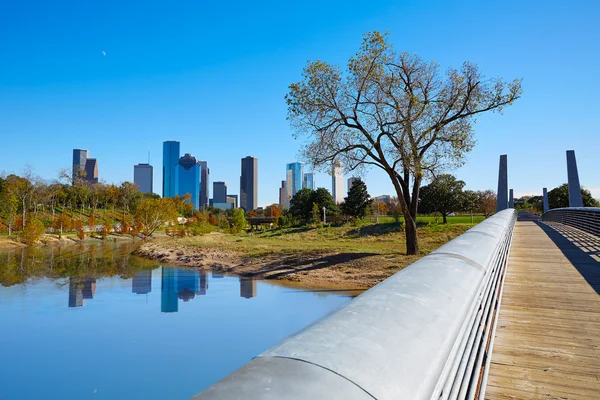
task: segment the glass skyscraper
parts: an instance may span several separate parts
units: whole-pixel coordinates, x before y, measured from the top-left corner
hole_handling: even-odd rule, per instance
[[[312,189],[310,190],[315,190],[314,185],[314,173],[305,173],[303,177],[303,188]]]
[[[199,209],[200,186],[200,166],[195,157],[188,153],[179,159],[178,174],[178,181],[179,197],[189,193],[192,196],[190,201],[196,211]]]
[[[253,210],[257,207],[258,189],[258,159],[254,157],[248,156],[241,160],[240,194],[240,208],[247,212]]]
[[[288,193],[293,197],[295,194],[303,188],[303,163],[298,162],[287,164],[286,169],[286,173]]]
[[[200,207],[203,208],[208,207],[209,203],[209,189],[210,171],[206,161],[199,161],[200,169],[201,180],[200,187]]]
[[[165,141],[163,144],[163,189],[162,193],[163,197],[167,197],[171,198],[180,193],[178,186],[179,182],[178,174],[179,170],[178,166],[180,155],[180,143],[177,141]]]

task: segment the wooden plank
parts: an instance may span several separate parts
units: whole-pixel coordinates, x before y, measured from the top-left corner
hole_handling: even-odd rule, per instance
[[[600,263],[592,257],[600,243],[598,239],[569,227],[560,226],[560,232],[552,231],[545,232],[537,223],[519,221],[516,226],[507,268],[485,397],[490,400],[503,399],[600,399],[600,293]],[[561,234],[570,236],[570,241],[560,238]],[[556,243],[560,243],[567,248],[559,248]]]

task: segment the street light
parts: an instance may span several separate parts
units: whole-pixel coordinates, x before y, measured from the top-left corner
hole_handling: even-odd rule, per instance
[[[323,224],[326,224],[326,208],[324,205],[323,210]]]

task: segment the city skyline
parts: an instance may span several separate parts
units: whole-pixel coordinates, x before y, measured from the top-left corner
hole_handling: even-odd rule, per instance
[[[284,97],[291,83],[299,81],[306,61],[320,59],[344,67],[361,43],[361,34],[373,30],[388,31],[394,47],[439,63],[441,70],[460,67],[463,61],[476,62],[487,77],[523,78],[524,96],[502,114],[482,115],[475,126],[477,143],[464,167],[449,171],[467,183],[467,189],[495,189],[496,159],[499,154],[509,154],[515,198],[527,194],[541,194],[542,187],[554,188],[568,180],[564,171],[564,151],[574,149],[578,155],[581,184],[600,198],[600,180],[595,150],[599,144],[595,120],[584,105],[593,103],[600,86],[593,67],[600,59],[600,53],[593,39],[600,34],[594,18],[597,3],[571,5],[553,0],[541,8],[534,3],[508,2],[502,8],[470,1],[452,5],[435,1],[427,5],[414,2],[393,3],[374,8],[360,6],[360,14],[328,4],[320,15],[309,14],[310,3],[299,9],[285,3],[279,8],[240,6],[245,19],[234,15],[231,20],[209,17],[223,14],[225,5],[188,5],[186,16],[171,6],[164,6],[157,21],[162,21],[164,41],[149,26],[110,23],[116,18],[133,18],[138,11],[131,5],[122,5],[122,14],[90,19],[86,10],[57,5],[50,20],[44,13],[20,14],[20,3],[7,4],[7,15],[16,14],[0,26],[0,34],[14,39],[0,50],[0,57],[7,62],[0,65],[0,134],[5,152],[0,160],[0,171],[19,174],[29,164],[42,179],[55,179],[59,169],[70,168],[69,160],[56,155],[70,151],[70,146],[91,149],[101,165],[100,179],[112,184],[131,180],[131,166],[146,158],[149,149],[155,169],[155,191],[161,194],[161,142],[177,136],[215,171],[220,171],[218,179],[235,186],[240,173],[236,161],[249,153],[262,160],[258,205],[276,204],[282,165],[298,157],[302,142],[293,138]],[[373,195],[395,192],[385,173],[372,168],[362,177]],[[470,39],[461,44],[444,39],[446,21],[462,18],[476,8],[481,17],[452,29]],[[563,74],[563,66],[555,61],[556,54],[566,54],[571,64],[581,66],[568,82],[555,79]],[[49,47],[55,48],[48,68],[38,68],[38,59],[47,59]],[[576,101],[565,103],[557,100],[571,96],[572,87],[580,88]],[[317,182],[329,182],[328,174],[315,170]],[[303,21],[310,16],[314,21],[310,35]],[[423,20],[434,21],[425,31],[420,25]],[[276,16],[295,15],[285,23]],[[36,158],[24,158],[23,148]],[[214,29],[225,22],[228,30]],[[206,19],[202,25],[195,22],[199,16]],[[95,46],[107,50],[104,57]],[[472,35],[476,31],[485,31],[486,35]],[[83,26],[77,25],[79,20],[89,21]],[[228,149],[224,149],[223,138],[227,138]],[[260,25],[250,21],[270,21]],[[329,18],[334,11],[339,18]]]

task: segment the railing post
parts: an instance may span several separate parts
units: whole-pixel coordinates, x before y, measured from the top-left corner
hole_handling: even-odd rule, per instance
[[[584,207],[581,192],[581,188],[579,179],[577,166],[575,154],[574,150],[569,150],[566,152],[567,162],[568,181],[569,203],[569,207]]]
[[[500,155],[499,170],[498,187],[497,198],[497,205],[496,212],[504,210],[508,208],[508,187],[507,164],[507,155]]]

